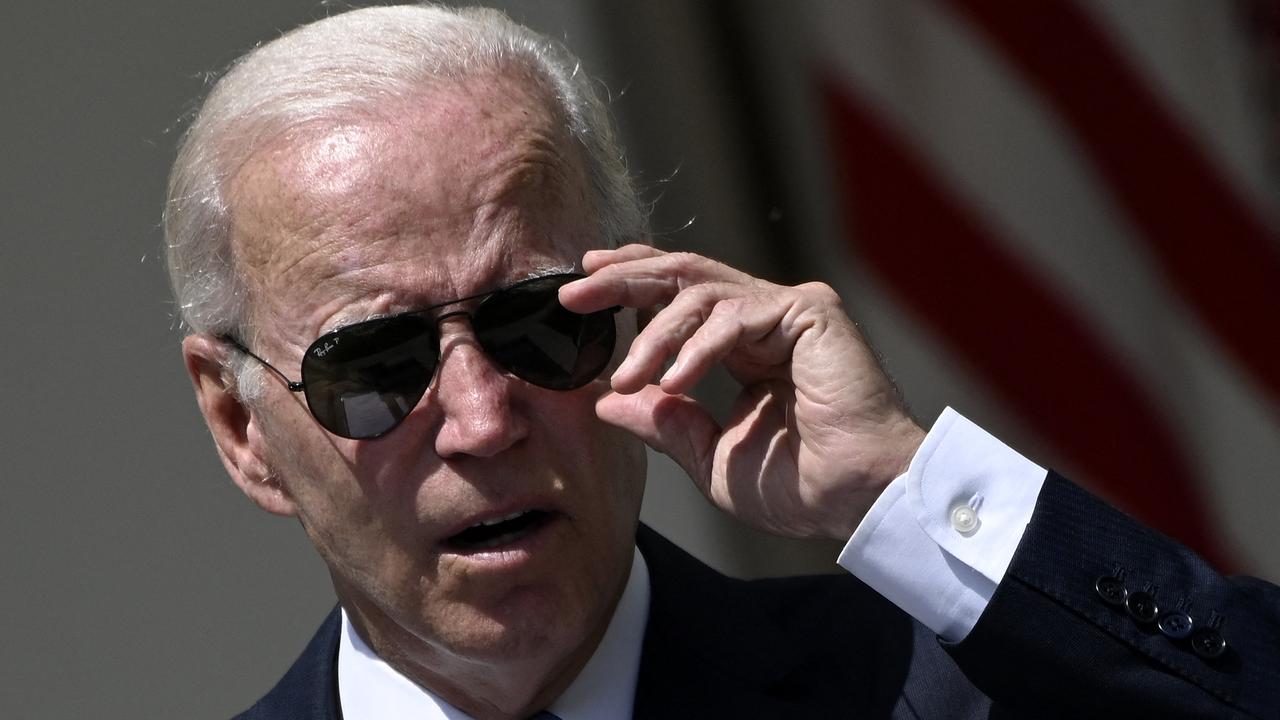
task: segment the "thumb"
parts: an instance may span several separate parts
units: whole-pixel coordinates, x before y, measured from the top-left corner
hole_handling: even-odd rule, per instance
[[[671,457],[688,475],[704,494],[709,493],[714,447],[721,433],[721,427],[702,406],[688,396],[668,394],[656,385],[647,385],[638,392],[626,395],[608,392],[596,402],[596,411],[599,419],[635,434],[650,447]]]

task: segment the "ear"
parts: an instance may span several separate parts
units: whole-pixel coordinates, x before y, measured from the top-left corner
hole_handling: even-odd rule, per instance
[[[260,431],[260,415],[240,399],[227,363],[231,350],[225,342],[206,334],[195,334],[185,338],[182,345],[184,362],[192,382],[199,406],[214,440],[220,458],[233,481],[253,502],[266,511],[283,516],[293,516],[297,513],[294,500],[278,478],[273,475],[264,457],[264,440]]]

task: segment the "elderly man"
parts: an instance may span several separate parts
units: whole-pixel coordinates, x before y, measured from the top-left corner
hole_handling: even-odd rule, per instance
[[[567,51],[494,12],[401,6],[353,11],[301,28],[248,54],[217,83],[183,141],[171,180],[166,220],[171,278],[188,327],[182,353],[221,459],[236,485],[263,510],[297,519],[330,569],[340,605],[281,683],[245,718],[526,717],[547,709],[560,718],[901,716],[970,717],[1001,711],[1272,715],[1280,705],[1276,589],[1255,581],[1228,582],[1191,555],[1032,464],[950,411],[926,435],[913,421],[830,288],[774,286],[709,260],[646,247],[643,219],[601,103]],[[637,524],[645,471],[644,442],[672,456],[715,504],[751,525],[789,536],[850,539],[840,563],[858,576],[745,583],[722,578]],[[685,393],[717,362],[744,386],[731,419],[723,427]]]

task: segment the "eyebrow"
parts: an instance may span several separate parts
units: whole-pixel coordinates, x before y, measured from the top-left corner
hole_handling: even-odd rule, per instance
[[[328,328],[321,328],[320,336],[354,325],[364,322],[439,307],[469,299],[475,296],[469,296],[453,301],[446,301],[442,303],[433,303],[416,309],[412,308],[387,312],[368,313],[362,317],[357,315],[353,316],[340,313],[334,317]],[[552,265],[539,265],[522,276],[492,290],[480,293],[481,295],[498,291],[520,282],[544,276],[574,272],[583,272],[577,263],[563,263]]]
[[[548,265],[541,265],[528,273],[520,280],[527,280],[546,275],[563,274],[573,272],[582,272],[581,267],[576,263],[568,263],[570,264]]]

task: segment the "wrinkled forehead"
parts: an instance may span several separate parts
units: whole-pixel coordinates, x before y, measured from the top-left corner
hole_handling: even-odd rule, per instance
[[[382,106],[347,122],[297,128],[255,154],[233,179],[230,202],[236,260],[253,293],[322,286],[329,280],[376,284],[384,273],[400,277],[408,269],[440,277],[423,277],[424,285],[455,285],[448,277],[461,271],[479,273],[512,254],[561,255],[572,260],[597,242],[581,147],[573,141],[559,109],[546,89],[519,74],[497,74],[454,82]]]

